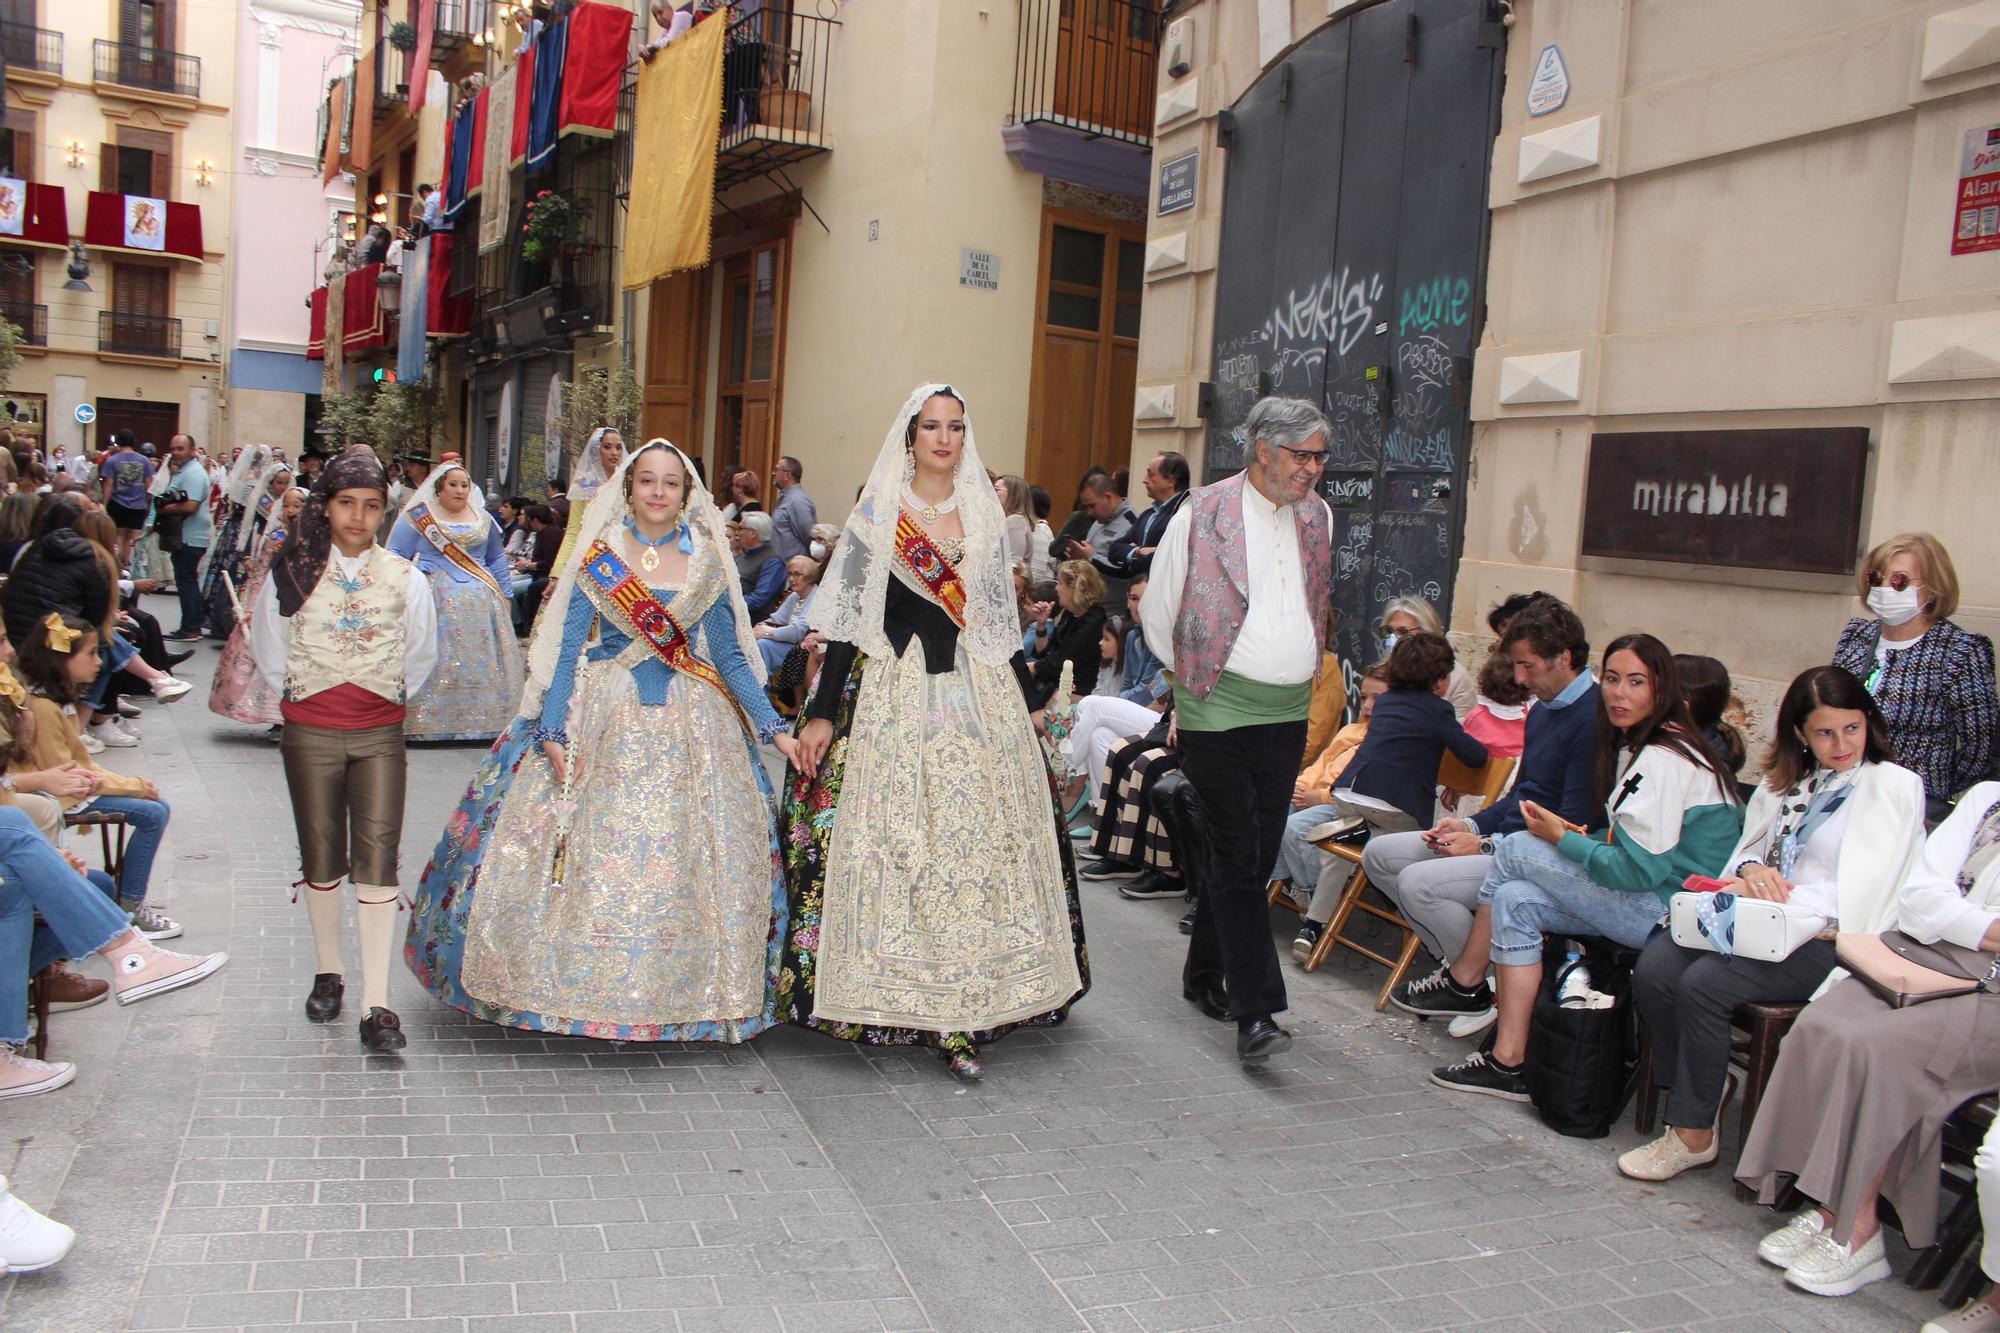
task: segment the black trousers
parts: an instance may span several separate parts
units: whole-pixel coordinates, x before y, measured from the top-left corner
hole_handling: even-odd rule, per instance
[[[1799,1003],[1807,1001],[1837,963],[1833,941],[1810,940],[1781,962],[1770,962],[1682,948],[1662,931],[1644,948],[1633,974],[1634,998],[1652,1038],[1652,1083],[1669,1089],[1664,1119],[1675,1127],[1702,1131],[1715,1125],[1725,1086],[1729,1059],[1731,1016],[1744,1003]]]
[[[1184,973],[1184,984],[1191,987],[1227,985],[1231,1014],[1239,1019],[1273,1014],[1287,1008],[1286,992],[1270,924],[1266,870],[1275,863],[1301,761],[1307,725],[1301,720],[1214,732],[1178,731],[1181,770],[1200,799],[1206,834],[1201,870],[1192,877],[1197,886],[1196,913]]]

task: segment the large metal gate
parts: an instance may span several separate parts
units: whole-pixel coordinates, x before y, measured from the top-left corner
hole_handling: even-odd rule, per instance
[[[1390,0],[1324,27],[1271,69],[1232,107],[1223,125],[1227,167],[1214,334],[1215,397],[1207,425],[1208,478],[1231,474],[1245,462],[1242,422],[1259,395],[1282,394],[1320,402],[1335,427],[1322,491],[1336,512],[1335,597],[1342,616],[1337,646],[1354,699],[1359,671],[1378,655],[1373,626],[1385,601],[1400,594],[1425,597],[1446,617],[1462,538],[1461,498],[1470,434],[1468,399],[1472,352],[1482,323],[1489,160],[1498,126],[1504,31],[1484,3],[1461,0]]]

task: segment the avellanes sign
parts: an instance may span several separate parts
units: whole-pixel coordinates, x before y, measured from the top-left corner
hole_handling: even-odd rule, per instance
[[[1866,427],[1593,434],[1591,443],[1581,551],[1594,556],[1831,574],[1851,574],[1856,564],[1869,445]]]

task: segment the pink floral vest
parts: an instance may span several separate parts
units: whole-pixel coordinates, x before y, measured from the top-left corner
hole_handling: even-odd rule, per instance
[[[1247,476],[1240,473],[1221,482],[1199,488],[1190,496],[1189,561],[1173,643],[1176,680],[1196,696],[1205,699],[1213,690],[1248,614],[1248,578],[1242,495]],[[1316,644],[1324,652],[1327,611],[1331,598],[1331,551],[1323,504],[1315,495],[1293,507],[1307,600]]]

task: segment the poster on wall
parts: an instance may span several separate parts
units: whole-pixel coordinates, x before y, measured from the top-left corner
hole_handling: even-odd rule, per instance
[[[17,448],[24,444],[31,448],[41,448],[46,437],[46,395],[38,394],[9,393],[0,397],[0,425],[13,431]]]
[[[2000,123],[1966,130],[1963,140],[1951,254],[1959,255],[2000,249]]]
[[[165,228],[166,206],[164,199],[127,195],[124,199],[123,228],[123,242],[126,247],[161,252],[165,247]]]
[[[26,210],[26,184],[22,180],[10,177],[0,177],[0,235],[20,237],[23,233]]]

